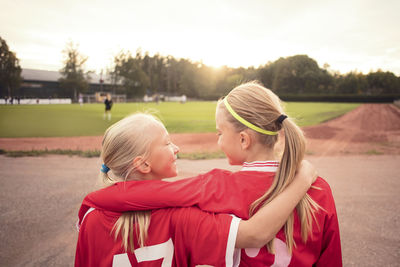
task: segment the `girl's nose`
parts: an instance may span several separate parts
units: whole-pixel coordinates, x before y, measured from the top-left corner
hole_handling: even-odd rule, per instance
[[[173,144],[174,152],[174,154],[177,154],[179,151],[179,147],[177,145]]]

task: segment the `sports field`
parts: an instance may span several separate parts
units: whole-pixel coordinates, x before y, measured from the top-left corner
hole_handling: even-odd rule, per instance
[[[214,111],[215,113],[216,101],[211,102],[188,102],[185,104],[170,102],[163,102],[159,104],[153,103],[117,103],[113,106],[112,113],[112,121],[103,120],[104,104],[86,104],[82,106],[77,104],[61,105],[0,105],[0,137],[52,137],[75,136],[98,136],[103,134],[105,130],[113,123],[130,114],[139,111],[149,112],[157,116],[163,121],[170,133],[199,133],[214,132],[215,128]],[[337,117],[359,106],[359,104],[341,103],[321,103],[287,102],[285,105],[288,114],[296,119],[300,126],[306,126],[315,125],[327,120]]]

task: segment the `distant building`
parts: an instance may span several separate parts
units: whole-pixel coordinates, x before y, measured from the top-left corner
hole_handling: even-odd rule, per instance
[[[58,80],[63,76],[57,71],[52,71],[32,69],[23,69],[21,74],[23,81],[19,90],[19,98],[63,98],[70,97],[70,94],[63,91]],[[122,87],[111,84],[110,78],[106,76],[101,81],[100,75],[94,73],[90,74],[89,89],[84,95],[84,102],[93,102],[97,100],[95,96],[98,92],[105,93],[109,93],[121,102],[126,98],[124,94],[117,95],[116,93],[122,93],[123,89]]]

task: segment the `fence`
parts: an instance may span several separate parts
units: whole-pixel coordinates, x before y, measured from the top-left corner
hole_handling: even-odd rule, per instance
[[[0,99],[0,104],[70,104],[72,103],[71,99],[67,98],[63,98],[45,99],[33,98],[29,98],[27,99],[19,99],[21,100],[15,99]]]

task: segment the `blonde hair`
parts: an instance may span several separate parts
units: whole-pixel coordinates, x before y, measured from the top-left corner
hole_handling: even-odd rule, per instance
[[[116,178],[111,177],[108,173],[100,172],[100,176],[105,186],[109,186],[121,180],[126,181],[130,174],[134,172],[136,168],[133,164],[133,160],[139,156],[143,158],[143,162],[149,155],[151,145],[156,137],[151,135],[155,126],[159,126],[164,127],[161,122],[152,115],[141,113],[136,113],[121,120],[109,127],[106,131],[103,138],[102,145],[101,158],[106,166],[110,169]],[[129,250],[133,252],[134,248],[134,228],[136,228],[136,235],[138,239],[139,246],[143,247],[147,238],[147,234],[150,221],[150,211],[134,211],[130,212],[124,212],[118,219],[113,228],[115,240],[120,233],[123,247],[127,251]]]
[[[280,115],[284,114],[280,99],[270,90],[264,87],[256,81],[241,84],[232,90],[227,97],[227,101],[236,113],[247,121],[263,129],[270,131],[278,131],[284,128],[285,140],[285,145],[281,160],[273,182],[270,188],[259,198],[251,204],[249,212],[251,216],[260,208],[266,205],[270,202],[286,188],[294,179],[296,170],[304,157],[305,149],[305,138],[300,128],[290,118],[286,118],[281,124],[277,120]],[[308,236],[312,229],[312,222],[315,212],[320,206],[306,194],[296,207],[301,224],[301,234],[303,242],[306,243]],[[290,253],[296,244],[293,238],[293,229],[294,217],[292,213],[286,222],[284,226],[287,247]],[[268,135],[259,133],[254,131],[257,141],[264,145],[269,149],[273,149],[278,139],[278,135]],[[233,117],[228,111],[224,105],[220,101],[218,108],[223,109],[227,117],[228,122],[230,122],[238,132],[249,129]],[[270,241],[267,245],[269,251],[273,253],[273,241]]]

